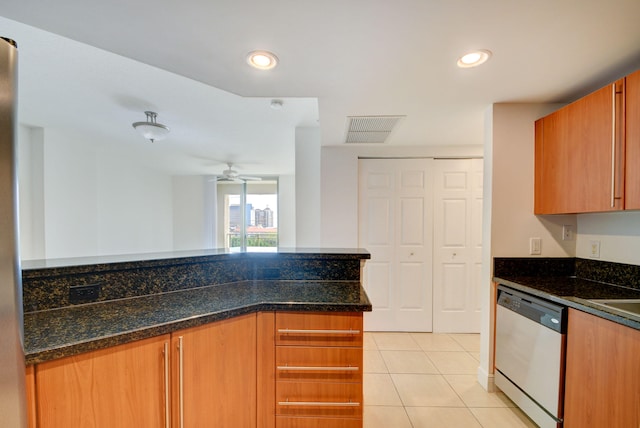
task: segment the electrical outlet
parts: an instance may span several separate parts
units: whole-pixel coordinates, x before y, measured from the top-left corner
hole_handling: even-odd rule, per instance
[[[534,237],[530,238],[530,254],[533,255],[541,255],[541,238],[532,238]]]
[[[600,241],[593,240],[588,242],[590,242],[590,257],[593,258],[600,258]]]
[[[563,241],[572,241],[574,236],[573,231],[573,225],[563,225],[562,238]]]
[[[69,287],[69,302],[72,304],[83,303],[96,300],[99,298],[100,290],[100,283],[91,284],[74,286]]]

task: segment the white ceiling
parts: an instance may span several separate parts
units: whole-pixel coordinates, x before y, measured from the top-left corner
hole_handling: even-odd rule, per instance
[[[292,173],[295,126],[320,126],[322,145],[336,145],[344,142],[347,115],[406,115],[385,145],[482,144],[484,112],[494,102],[566,102],[640,67],[640,0],[341,0],[308,1],[292,0],[154,0],[58,0],[52,3],[35,0],[0,0],[0,15],[68,38],[59,37],[1,18],[0,35],[16,39],[20,47],[20,122],[47,127],[73,127],[80,134],[91,135],[92,141],[103,141],[181,174],[219,172],[209,159],[239,161],[242,173],[261,174]],[[151,145],[133,132],[129,123],[144,120],[144,109],[158,111],[158,121],[173,128],[169,138]],[[280,59],[279,67],[267,73],[247,67],[244,56],[256,48],[274,51]],[[492,50],[493,58],[477,69],[458,69],[455,64],[460,54],[478,48]],[[268,107],[271,98],[284,99],[284,109],[276,112]]]

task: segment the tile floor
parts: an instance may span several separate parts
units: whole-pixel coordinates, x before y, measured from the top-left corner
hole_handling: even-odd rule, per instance
[[[479,335],[468,334],[394,333],[381,333],[371,332],[364,335],[364,428],[502,428],[537,427],[534,423],[523,414],[502,392],[488,393],[476,382],[479,359]]]

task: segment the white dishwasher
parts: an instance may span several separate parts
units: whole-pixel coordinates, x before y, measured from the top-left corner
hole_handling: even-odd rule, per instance
[[[495,384],[536,423],[543,428],[552,428],[563,427],[563,407],[567,308],[499,284],[498,289],[496,316],[495,363]]]

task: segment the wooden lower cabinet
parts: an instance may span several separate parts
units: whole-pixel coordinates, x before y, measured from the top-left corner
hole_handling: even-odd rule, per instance
[[[35,369],[37,428],[68,428],[72,427],[93,428],[145,428],[165,427],[167,404],[166,393],[168,380],[165,375],[165,347],[169,342],[169,334],[157,337],[51,361],[36,365]]]
[[[362,313],[279,313],[275,314],[275,377],[276,381],[275,396],[276,427],[319,428],[329,427],[362,428],[363,403],[362,374],[363,353]]]
[[[362,428],[362,313],[297,313],[261,312],[236,317],[151,338],[26,367],[29,417],[29,428],[166,428],[170,427],[191,428],[223,427],[248,428]]]
[[[569,309],[567,341],[566,381],[565,388],[565,428],[640,427],[640,331],[577,310]]]
[[[173,390],[173,426],[188,428],[221,427],[256,428],[256,314],[250,314],[229,319],[198,327],[172,333],[172,341],[174,369],[172,378]]]
[[[35,381],[35,365],[28,365],[25,370],[26,379],[25,383],[27,410],[27,418],[28,428],[36,428],[36,414]]]

